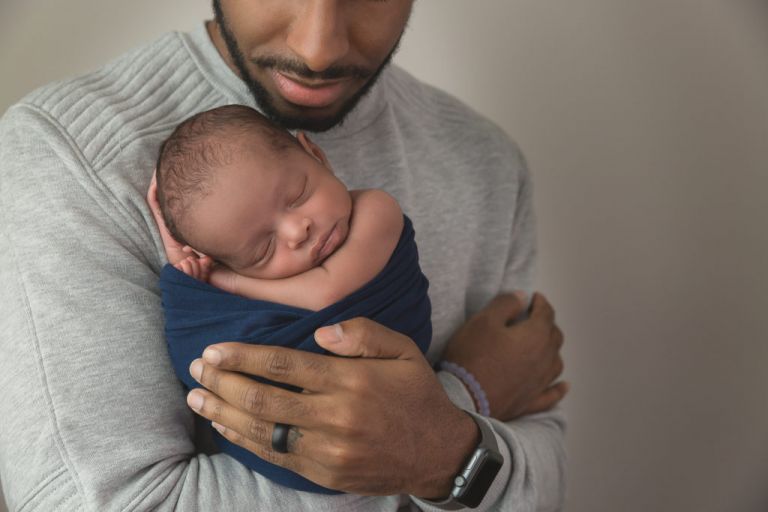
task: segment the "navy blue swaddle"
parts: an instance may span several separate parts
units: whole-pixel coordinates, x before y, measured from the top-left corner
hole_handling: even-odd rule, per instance
[[[314,342],[314,332],[317,328],[360,316],[369,318],[408,336],[426,353],[432,338],[431,305],[427,294],[428,281],[420,269],[413,227],[409,218],[404,215],[404,227],[397,245],[385,267],[375,278],[345,298],[317,312],[291,306],[236,296],[187,275],[168,264],[161,270],[160,283],[165,319],[165,332],[171,360],[177,375],[188,389],[201,386],[188,373],[192,361],[200,357],[206,346],[225,341],[233,341],[282,346],[318,353],[328,353]],[[335,495],[339,492],[318,485],[293,472],[263,460],[252,453],[230,442],[213,430],[214,438],[220,450],[273,481],[298,490]]]

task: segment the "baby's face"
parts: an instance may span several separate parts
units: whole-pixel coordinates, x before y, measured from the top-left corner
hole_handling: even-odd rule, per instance
[[[238,154],[226,168],[218,169],[210,194],[201,199],[190,211],[190,244],[203,253],[210,252],[237,273],[255,278],[274,279],[296,275],[317,266],[346,240],[352,208],[351,197],[345,186],[334,176],[322,151],[300,133],[300,140],[304,148],[292,148],[281,153],[248,151]]]

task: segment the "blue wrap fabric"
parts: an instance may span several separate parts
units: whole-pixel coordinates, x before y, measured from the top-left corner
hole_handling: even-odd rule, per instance
[[[430,301],[428,297],[428,281],[420,269],[412,222],[404,215],[404,227],[397,245],[385,267],[377,276],[359,289],[336,303],[316,312],[291,306],[236,296],[187,275],[170,265],[165,265],[161,272],[160,283],[165,320],[165,331],[170,356],[175,372],[186,388],[201,387],[189,374],[189,366],[209,345],[225,341],[232,341],[281,346],[318,353],[327,353],[314,340],[314,330],[362,315],[408,336],[426,353],[432,337]],[[318,485],[293,472],[268,462],[225,439],[214,430],[214,438],[220,450],[273,481],[292,488],[310,492],[331,494],[339,492]],[[260,381],[290,389],[284,385],[256,377]]]

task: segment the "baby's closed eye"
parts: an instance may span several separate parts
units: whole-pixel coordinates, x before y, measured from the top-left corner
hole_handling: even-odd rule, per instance
[[[309,197],[308,176],[304,181],[301,190],[299,194],[289,205],[291,208],[295,208],[301,205]]]
[[[274,235],[271,235],[267,243],[262,245],[262,249],[256,252],[257,255],[251,263],[251,266],[262,265],[271,257],[272,252],[272,248],[274,244]]]

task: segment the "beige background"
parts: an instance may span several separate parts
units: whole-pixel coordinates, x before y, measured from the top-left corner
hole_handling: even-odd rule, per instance
[[[569,415],[570,473],[567,510],[575,512],[616,511],[763,512],[768,509],[768,342],[768,229],[768,157],[768,8],[763,0],[580,0],[576,1],[506,0],[421,0],[397,61],[420,77],[447,89],[502,125],[523,147],[534,173],[540,230],[540,286],[555,304],[566,335],[567,376],[574,388],[564,405]],[[167,30],[190,28],[209,13],[208,0],[99,0],[0,0],[0,112],[34,86],[96,67],[112,57]]]

